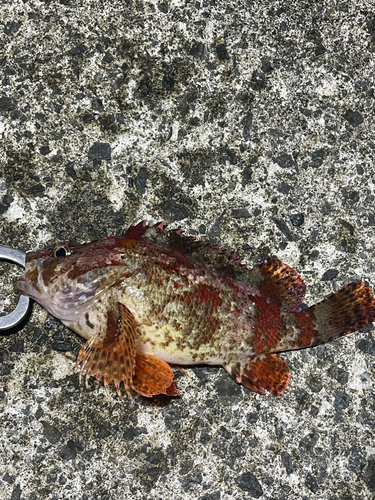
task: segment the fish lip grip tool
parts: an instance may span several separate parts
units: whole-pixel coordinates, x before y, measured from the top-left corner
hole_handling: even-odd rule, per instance
[[[18,303],[15,309],[9,314],[4,316],[0,316],[0,330],[7,330],[12,328],[19,324],[23,320],[27,314],[29,306],[30,301],[29,297],[22,295],[21,294]],[[24,268],[25,266],[26,253],[19,250],[8,247],[0,244],[0,260],[4,261],[3,260],[20,265]]]

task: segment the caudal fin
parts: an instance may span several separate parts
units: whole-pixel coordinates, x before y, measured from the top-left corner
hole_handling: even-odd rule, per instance
[[[309,308],[304,312],[298,314],[299,319],[300,335],[293,349],[310,346],[314,346],[328,342],[342,336],[359,330],[375,320],[375,299],[372,291],[364,282],[354,282],[349,284],[339,291],[317,304]]]

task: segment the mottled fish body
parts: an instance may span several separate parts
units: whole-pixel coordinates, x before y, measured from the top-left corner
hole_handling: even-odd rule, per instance
[[[17,279],[16,285],[20,292],[33,298],[60,320],[87,340],[79,354],[77,363],[81,374],[86,372],[86,382],[92,374],[98,381],[103,377],[106,388],[112,380],[119,394],[122,381],[127,392],[132,389],[145,396],[160,394],[178,395],[169,363],[184,365],[203,363],[223,366],[236,381],[261,394],[267,390],[278,396],[289,384],[290,374],[288,365],[278,352],[318,345],[364,327],[375,319],[375,301],[371,289],[363,282],[353,282],[318,304],[301,312],[306,286],[297,273],[279,260],[271,258],[250,271],[235,255],[216,246],[202,244],[182,235],[182,230],[166,231],[164,222],[148,227],[144,221],[129,228],[123,236],[106,238],[96,242],[81,244],[66,242],[52,249],[27,253],[25,274]]]

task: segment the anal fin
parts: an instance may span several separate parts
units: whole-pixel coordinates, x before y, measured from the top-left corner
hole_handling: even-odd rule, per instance
[[[228,372],[237,382],[242,384],[249,389],[257,393],[264,395],[266,390],[277,396],[281,395],[285,391],[289,384],[290,376],[290,370],[288,365],[284,359],[279,355],[275,354],[265,354],[253,357],[246,365],[242,366],[239,363],[225,367]]]
[[[160,394],[165,394],[171,396],[178,396],[179,394],[174,383],[174,374],[171,368],[167,363],[160,359],[150,355],[137,354],[135,362],[135,372],[132,383],[133,389],[139,394],[146,397],[151,397]]]

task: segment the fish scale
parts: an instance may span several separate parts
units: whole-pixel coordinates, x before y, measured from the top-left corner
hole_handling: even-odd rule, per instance
[[[375,301],[371,290],[365,283],[355,282],[305,311],[300,311],[306,288],[300,276],[291,268],[274,257],[251,269],[246,268],[234,252],[216,246],[199,243],[193,237],[185,237],[180,229],[168,231],[164,222],[148,226],[144,221],[130,227],[123,235],[88,243],[63,242],[54,248],[27,253],[25,273],[15,281],[19,291],[35,300],[87,340],[78,356],[77,366],[81,376],[86,373],[86,384],[90,376],[104,381],[106,391],[112,382],[121,397],[121,383],[128,394],[132,390],[149,397],[157,394],[178,395],[169,363],[187,365],[201,363],[222,365],[236,381],[261,394],[267,390],[276,395],[282,394],[289,384],[290,372],[287,363],[278,353],[287,350],[314,346],[358,330],[375,320]]]

